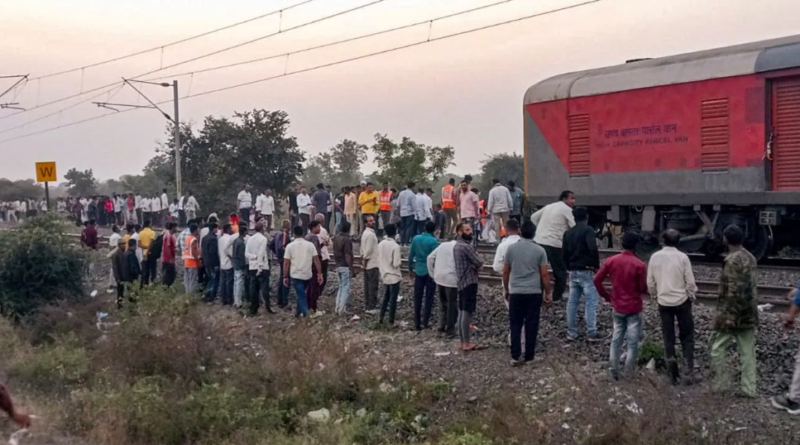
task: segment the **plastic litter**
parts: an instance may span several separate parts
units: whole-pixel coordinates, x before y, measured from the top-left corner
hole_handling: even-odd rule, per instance
[[[444,352],[437,352],[434,354],[436,358],[437,357],[443,357],[448,356],[452,353],[450,351],[446,351]]]
[[[350,319],[349,321],[352,323],[360,320],[362,318],[357,315],[353,315]]]
[[[23,428],[23,429],[18,430],[11,434],[8,441],[9,445],[19,445],[20,439],[29,433],[27,428]]]
[[[758,305],[757,308],[759,312],[763,312],[771,310],[774,306],[773,305],[768,303],[769,304],[766,304]]]

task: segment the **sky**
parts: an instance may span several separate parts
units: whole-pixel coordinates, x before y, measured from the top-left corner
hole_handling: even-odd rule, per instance
[[[92,101],[146,105],[145,101],[129,86],[86,91],[156,70],[140,79],[178,80],[181,97],[310,68],[416,42],[433,41],[410,48],[210,94],[180,100],[180,119],[199,123],[207,115],[224,116],[256,108],[287,111],[292,123],[289,131],[309,154],[321,153],[346,138],[370,145],[376,132],[398,139],[405,136],[427,145],[451,145],[456,151],[454,173],[476,172],[487,155],[522,151],[522,99],[527,87],[555,74],[623,63],[627,59],[664,56],[800,33],[796,17],[796,0],[607,0],[443,40],[438,37],[580,3],[586,0],[512,0],[476,12],[354,42],[237,67],[187,75],[194,71],[288,52],[418,22],[493,3],[499,0],[387,0],[317,23],[293,28],[376,0],[314,0],[293,9],[194,40],[103,65],[31,81],[0,98],[0,103],[17,102],[28,111],[0,110],[0,177],[15,179],[33,178],[35,161],[56,161],[60,177],[70,168],[93,169],[97,178],[107,179],[140,172],[164,136],[166,120],[157,110],[141,109],[120,113],[97,107]],[[293,5],[303,0],[113,0],[9,0],[0,2],[0,76],[27,74],[34,78],[149,49]],[[157,102],[172,100],[172,89],[139,84],[143,92]],[[177,66],[169,66],[270,34],[257,42]],[[39,132],[108,113],[106,117],[50,131]],[[0,93],[12,85],[16,79],[0,79]],[[75,98],[44,107],[45,103],[76,94]],[[172,103],[162,105],[171,116]],[[363,170],[374,170],[370,162]]]

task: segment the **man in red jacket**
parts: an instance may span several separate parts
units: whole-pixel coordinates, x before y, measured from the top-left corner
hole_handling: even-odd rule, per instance
[[[619,378],[619,369],[620,354],[623,338],[627,339],[628,349],[627,358],[625,364],[625,373],[629,374],[633,371],[637,358],[638,348],[642,333],[642,319],[640,314],[643,308],[643,301],[642,296],[647,293],[646,272],[646,265],[634,255],[634,250],[639,239],[637,234],[628,232],[624,235],[622,241],[623,252],[606,260],[594,278],[594,284],[600,295],[613,306],[613,314],[614,328],[610,353],[610,373],[615,380]],[[611,279],[612,289],[611,295],[605,288],[603,283],[609,275]]]

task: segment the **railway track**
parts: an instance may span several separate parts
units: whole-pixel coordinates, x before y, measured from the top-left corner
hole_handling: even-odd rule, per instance
[[[775,306],[789,306],[789,301],[786,294],[793,289],[790,287],[780,286],[758,285],[759,304],[771,304]],[[718,285],[717,281],[697,281],[698,291],[697,298],[708,304],[712,303],[717,299]],[[501,285],[501,276],[493,271],[492,265],[485,265],[479,276],[480,281],[485,284],[492,285]],[[800,262],[795,266],[784,264],[771,264],[759,265],[759,269],[784,270],[795,272],[800,271]],[[487,245],[478,245],[478,253],[494,253],[496,247]],[[619,252],[618,251],[603,249],[600,252],[602,260]],[[403,270],[407,269],[407,259],[402,258]],[[101,236],[99,241],[108,243],[108,236]],[[355,256],[356,264],[360,266],[362,257]],[[73,238],[80,238],[80,234],[67,234]],[[611,283],[606,283],[607,288]]]

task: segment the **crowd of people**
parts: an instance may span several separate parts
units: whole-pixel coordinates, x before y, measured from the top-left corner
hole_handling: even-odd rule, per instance
[[[479,232],[489,226],[499,240],[492,267],[502,278],[503,293],[509,314],[509,338],[512,366],[520,366],[534,359],[542,307],[566,299],[566,340],[579,341],[578,308],[584,302],[585,341],[598,342],[610,337],[609,374],[616,380],[633,372],[644,333],[645,298],[649,295],[660,318],[667,372],[672,383],[689,385],[699,381],[694,366],[695,351],[693,308],[698,290],[688,256],[677,249],[681,235],[673,229],[662,233],[663,248],[651,256],[647,265],[633,253],[640,238],[633,231],[623,234],[622,252],[600,263],[596,234],[589,224],[587,209],[576,206],[575,195],[569,191],[523,220],[521,211],[523,196],[512,182],[505,186],[496,179],[484,202],[467,178],[458,185],[451,178],[434,204],[433,189],[416,187],[412,181],[399,191],[384,183],[379,191],[368,181],[335,194],[321,183],[312,194],[299,184],[288,195],[280,227],[273,228],[279,204],[269,189],[255,196],[245,187],[237,196],[238,212],[221,219],[215,214],[198,219],[199,204],[190,192],[164,209],[168,194],[146,199],[135,194],[70,200],[72,215],[84,225],[81,241],[87,248],[98,249],[97,220],[106,209],[105,221],[112,225],[108,256],[111,266],[108,290],[116,292],[120,306],[140,288],[156,282],[160,263],[160,283],[172,287],[180,270],[185,293],[201,293],[209,304],[219,298],[222,304],[257,314],[262,304],[268,313],[290,306],[290,291],[295,292],[294,314],[298,317],[319,317],[318,302],[328,284],[329,271],[336,276],[335,314],[345,316],[360,312],[375,316],[379,324],[395,324],[401,283],[406,275],[413,285],[413,329],[430,329],[435,302],[440,333],[459,338],[462,352],[481,349],[471,338],[471,325],[477,307],[479,275],[485,266],[474,245]],[[744,234],[740,226],[730,225],[723,232],[728,251],[720,278],[717,315],[710,347],[715,387],[725,387],[729,375],[724,353],[735,342],[741,361],[741,394],[752,398],[756,395],[757,266],[755,258],[742,246]],[[794,414],[800,413],[800,353],[789,395],[772,399],[773,404]],[[360,273],[364,274],[364,308],[355,311],[349,304],[351,281]],[[612,306],[613,333],[604,333],[598,328],[597,312],[601,297]],[[794,291],[792,309],[785,323],[790,328],[800,309],[800,293]],[[270,291],[270,269],[274,266],[278,277],[275,295]],[[407,271],[403,271],[401,257],[407,245]],[[357,267],[355,242],[359,245],[361,266]]]

